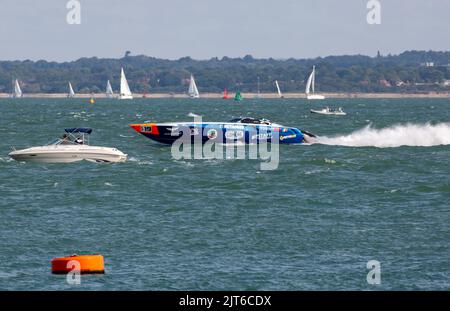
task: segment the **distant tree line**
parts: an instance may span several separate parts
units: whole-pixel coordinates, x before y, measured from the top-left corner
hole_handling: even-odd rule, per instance
[[[145,56],[127,56],[120,59],[90,58],[82,58],[76,61],[59,63],[41,60],[37,61],[0,61],[0,93],[11,93],[13,79],[19,79],[24,93],[64,93],[68,91],[68,82],[71,82],[76,92],[83,93],[101,93],[105,91],[106,81],[110,80],[115,92],[118,91],[120,80],[120,68],[124,67],[131,90],[138,93],[150,93],[154,92],[175,93],[186,92],[190,73],[194,74],[200,92],[221,92],[225,87],[232,91],[238,89],[244,92],[256,92],[259,77],[261,92],[275,92],[274,80],[278,80],[283,92],[304,92],[305,83],[313,65],[316,65],[316,83],[318,90],[326,92],[411,92],[444,91],[449,89],[445,82],[450,79],[450,52],[420,51],[408,51],[401,54],[371,57],[362,55],[342,56],[334,56],[312,59],[256,59],[249,55],[242,58],[212,58],[208,60],[196,60],[186,57],[175,60],[168,60]]]

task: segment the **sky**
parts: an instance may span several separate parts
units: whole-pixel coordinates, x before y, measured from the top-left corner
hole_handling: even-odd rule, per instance
[[[128,49],[132,55],[144,55],[167,59],[176,59],[187,56],[197,59],[208,59],[212,57],[240,57],[250,54],[257,58],[312,58],[333,55],[360,54],[375,56],[378,50],[383,54],[398,54],[406,50],[450,50],[450,0],[379,0],[381,7],[381,25],[370,25],[366,20],[368,0],[161,0],[81,0],[81,24],[68,24],[66,17],[69,11],[66,7],[69,0],[0,0],[0,60],[26,60],[71,61],[82,57],[121,58]]]

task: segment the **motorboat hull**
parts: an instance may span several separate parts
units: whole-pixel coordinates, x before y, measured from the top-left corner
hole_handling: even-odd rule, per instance
[[[263,125],[255,124],[225,123],[212,122],[210,123],[163,123],[159,124],[155,123],[133,124],[130,125],[135,131],[154,141],[164,144],[172,144],[179,139],[182,138],[193,143],[199,142],[204,143],[210,141],[222,143],[238,143],[251,144],[265,142],[271,142],[275,139],[281,144],[300,144],[308,141],[311,134],[307,134],[296,128],[279,125]]]
[[[317,110],[312,110],[311,108],[310,112],[315,114],[328,115],[345,116],[346,114],[345,112],[333,111]]]
[[[90,146],[60,145],[49,145],[51,146],[34,147],[21,150],[16,150],[8,154],[10,157],[17,161],[39,163],[70,163],[84,160],[92,162],[111,162],[113,163],[126,161],[127,155],[114,148]]]
[[[308,94],[307,97],[308,100],[324,100],[325,98],[325,96],[316,94]]]

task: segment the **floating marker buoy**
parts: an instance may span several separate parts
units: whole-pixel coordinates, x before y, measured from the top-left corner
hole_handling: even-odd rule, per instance
[[[55,258],[51,261],[52,271],[53,274],[66,274],[74,270],[78,266],[81,274],[104,274],[104,259],[102,255],[74,255],[65,257]],[[78,261],[79,265],[75,265],[72,261]]]
[[[95,102],[94,98],[91,98],[90,101],[91,104],[94,104]]]

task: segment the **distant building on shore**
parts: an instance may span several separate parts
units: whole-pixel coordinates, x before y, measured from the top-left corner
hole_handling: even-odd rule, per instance
[[[443,87],[450,87],[450,80],[443,80],[441,84]]]
[[[384,79],[380,80],[379,81],[379,85],[383,86],[384,87],[388,87],[388,88],[392,87],[391,83],[388,81]]]
[[[433,62],[424,62],[426,63],[421,63],[421,66],[426,67],[434,67],[435,65],[435,63]]]

